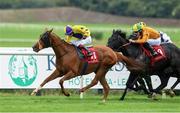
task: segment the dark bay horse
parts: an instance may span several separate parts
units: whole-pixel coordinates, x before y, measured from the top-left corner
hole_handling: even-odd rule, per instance
[[[161,45],[165,52],[165,54],[167,58],[167,60],[159,61],[161,62],[156,62],[153,68],[149,62],[150,61],[149,57],[146,56],[140,44],[130,43],[128,39],[126,39],[126,33],[121,31],[122,30],[118,30],[114,31],[113,29],[113,33],[111,37],[109,38],[108,43],[107,45],[114,50],[120,52],[124,53],[122,54],[128,57],[133,58],[138,61],[146,63],[146,68],[140,72],[137,72],[131,71],[129,78],[126,84],[126,88],[122,97],[121,98],[122,101],[124,98],[128,88],[132,88],[135,82],[139,76],[139,74],[141,78],[142,77],[150,78],[146,75],[157,75],[159,76],[161,81],[161,85],[154,90],[152,88],[150,81],[149,81],[148,85],[151,89],[152,92],[160,93],[160,89],[161,91],[167,84],[170,77],[174,77],[178,78],[178,80],[172,88],[173,88],[178,84],[180,77],[180,59],[179,61],[180,55],[180,50],[173,44],[169,43],[163,44]]]
[[[77,76],[88,74],[92,72],[96,74],[94,78],[89,85],[81,89],[80,88],[80,92],[83,92],[88,89],[92,87],[98,83],[99,80],[101,84],[102,85],[104,90],[104,94],[103,101],[105,101],[108,95],[110,89],[105,78],[105,75],[108,71],[115,63],[120,61],[125,63],[128,69],[131,70],[139,70],[143,68],[143,63],[141,66],[141,64],[126,57],[118,53],[113,51],[111,48],[104,46],[96,46],[94,47],[96,52],[97,52],[99,58],[99,62],[95,64],[88,64],[88,66],[86,70],[83,74],[81,73],[85,62],[81,61],[78,56],[76,49],[73,45],[66,42],[50,30],[43,33],[37,43],[33,46],[33,50],[36,52],[48,47],[52,47],[54,51],[56,58],[56,67],[55,71],[44,80],[42,84],[32,92],[32,95],[36,94],[46,83],[59,77],[62,77],[59,82],[62,92],[65,96],[70,96],[70,94],[64,89],[63,82],[66,80],[68,80]]]

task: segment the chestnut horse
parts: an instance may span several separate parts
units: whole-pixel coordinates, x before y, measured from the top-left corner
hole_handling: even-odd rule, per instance
[[[70,96],[70,94],[64,89],[63,82],[70,79],[80,75],[83,68],[84,62],[79,59],[76,49],[73,45],[66,42],[62,39],[58,37],[55,33],[52,32],[53,28],[51,30],[44,32],[40,37],[39,41],[33,46],[33,50],[36,52],[48,47],[52,47],[54,51],[56,58],[56,67],[55,71],[44,80],[40,86],[33,91],[31,95],[33,95],[37,93],[46,83],[55,79],[59,77],[62,77],[59,82],[62,92],[65,96]],[[99,62],[94,64],[88,64],[88,66],[86,70],[83,74],[88,74],[92,72],[95,72],[95,77],[91,82],[90,84],[80,90],[80,92],[83,92],[88,89],[92,87],[98,83],[99,80],[101,84],[102,85],[104,90],[104,94],[103,101],[105,101],[106,100],[110,89],[105,78],[105,75],[111,67],[115,64],[120,61],[126,64],[126,67],[130,70],[138,70],[143,68],[143,65],[136,62],[118,53],[113,51],[111,48],[104,46],[96,46],[94,47],[97,52],[99,58]]]

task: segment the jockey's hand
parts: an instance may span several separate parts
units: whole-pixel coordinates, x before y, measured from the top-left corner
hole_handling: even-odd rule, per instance
[[[81,48],[85,47],[81,44],[77,47]]]
[[[134,33],[130,35],[129,38],[130,39],[137,39],[137,34]]]
[[[83,35],[82,39],[86,39],[85,35],[84,37]]]
[[[135,40],[129,39],[129,42],[135,43]]]

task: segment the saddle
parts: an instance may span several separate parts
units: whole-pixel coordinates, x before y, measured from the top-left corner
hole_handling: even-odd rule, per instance
[[[97,51],[94,51],[96,50],[92,47],[88,47],[88,49],[92,52],[92,56],[88,56],[88,52],[84,49],[80,49],[77,47],[76,46],[77,53],[80,59],[81,60],[85,62],[87,62],[91,64],[92,63],[98,63],[99,61]]]
[[[154,56],[151,55],[151,52],[142,46],[141,46],[144,52],[150,59],[151,67],[152,65],[153,67],[154,63],[159,62],[163,60],[166,60],[167,58],[163,49],[160,45],[155,45],[153,46],[152,46],[154,50],[158,53],[158,55],[154,57]]]

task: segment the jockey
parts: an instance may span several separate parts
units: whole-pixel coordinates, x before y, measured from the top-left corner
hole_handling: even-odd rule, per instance
[[[69,43],[71,43],[77,47],[81,49],[85,49],[88,53],[87,57],[88,56],[91,56],[92,54],[90,50],[86,47],[87,45],[92,43],[92,38],[91,38],[89,29],[84,26],[80,25],[76,25],[72,26],[68,25],[65,27],[65,35],[67,35],[66,39],[65,41]]]
[[[152,56],[156,56],[158,53],[150,46],[155,45],[160,45],[162,43],[172,43],[172,42],[167,34],[163,33],[164,32],[159,32],[156,30],[152,28],[147,26],[144,22],[140,22],[138,23],[133,25],[132,29],[133,31],[133,33],[130,38],[132,39],[128,40],[133,43],[140,43],[144,44],[144,47],[150,51]],[[136,38],[138,39],[133,39]]]

